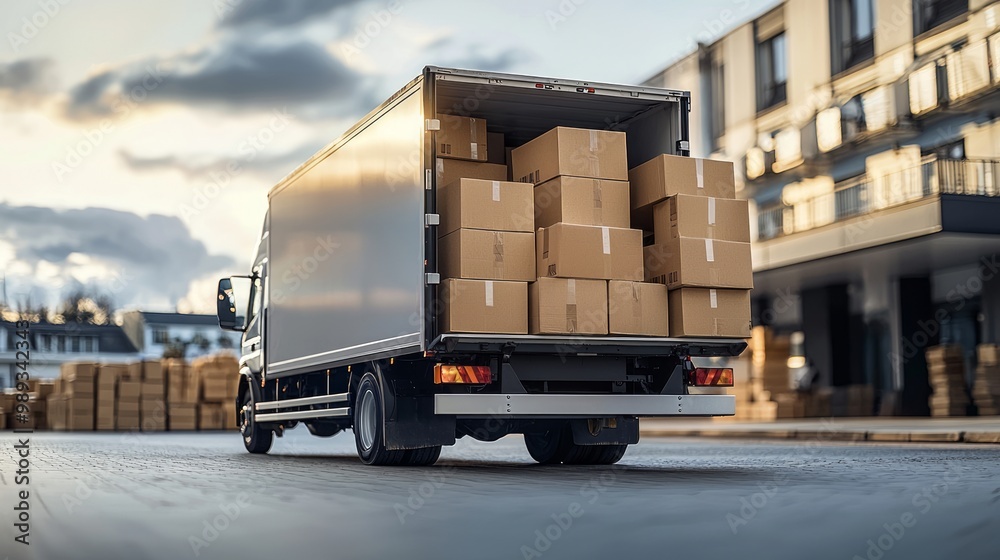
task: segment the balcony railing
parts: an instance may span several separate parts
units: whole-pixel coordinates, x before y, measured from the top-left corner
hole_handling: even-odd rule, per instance
[[[985,196],[993,197],[1000,196],[1000,160],[967,160],[941,159],[931,156],[917,167],[879,176],[863,175],[838,183],[832,193],[824,194],[794,205],[781,205],[760,209],[757,214],[758,240],[766,240],[793,233],[805,231],[840,221],[942,194]]]

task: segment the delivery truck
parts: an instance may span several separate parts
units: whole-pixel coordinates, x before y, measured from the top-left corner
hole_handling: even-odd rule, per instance
[[[477,321],[476,310],[451,310],[446,321],[441,311],[448,306],[441,269],[439,190],[457,178],[474,174],[465,169],[476,161],[495,185],[509,179],[511,151],[556,128],[627,133],[623,154],[630,169],[659,155],[688,156],[690,95],[684,91],[431,67],[274,186],[268,194],[268,209],[249,274],[221,279],[218,292],[218,318],[222,328],[243,332],[236,420],[249,453],[267,453],[275,437],[302,422],[314,436],[327,437],[352,428],[361,461],[379,465],[430,465],[462,436],[490,442],[511,434],[522,434],[530,456],[540,463],[613,464],[639,439],[638,417],[733,415],[734,396],[702,393],[698,387],[732,385],[732,369],[694,366],[699,358],[736,357],[747,347],[743,337],[646,335],[592,334],[572,323],[564,334],[493,332],[494,318]],[[472,123],[472,142],[441,143],[455,117]],[[497,313],[528,314],[523,308],[498,306]],[[503,287],[487,281],[486,300]],[[467,322],[480,328],[455,328]]]

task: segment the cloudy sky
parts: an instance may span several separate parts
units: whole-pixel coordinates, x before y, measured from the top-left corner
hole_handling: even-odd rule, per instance
[[[91,286],[111,296],[120,307],[212,312],[215,279],[224,274],[245,273],[259,232],[269,187],[430,64],[610,82],[638,83],[689,50],[775,4],[775,0],[522,0],[488,1],[400,0],[4,0],[0,7],[0,255],[9,301],[32,292],[34,299],[53,301],[75,285]]]

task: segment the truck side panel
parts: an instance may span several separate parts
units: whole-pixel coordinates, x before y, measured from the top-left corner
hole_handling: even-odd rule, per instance
[[[350,362],[353,358],[420,349],[424,227],[423,118],[421,86],[416,86],[395,98],[346,138],[298,170],[270,194],[270,266],[267,353],[268,377],[287,375]]]

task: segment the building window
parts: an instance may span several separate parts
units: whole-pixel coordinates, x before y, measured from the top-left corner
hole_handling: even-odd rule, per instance
[[[80,346],[81,341],[80,337],[76,336],[72,336],[70,340],[71,340],[71,352],[76,353],[81,352],[81,344]]]
[[[967,12],[969,8],[969,0],[914,0],[914,11],[915,33],[919,35],[945,23]]]
[[[763,111],[786,101],[787,69],[786,42],[785,33],[781,32],[768,39],[757,42],[757,105],[758,111]]]
[[[50,352],[53,350],[52,343],[52,336],[47,334],[43,334],[40,338],[40,350],[44,352]]]
[[[725,133],[725,73],[724,63],[717,61],[711,62],[710,77],[710,104],[711,112],[710,116],[711,122],[712,145],[713,151],[721,149],[721,139]]]
[[[56,349],[58,353],[66,353],[66,337],[62,335],[57,335],[56,338],[57,347]]]
[[[864,62],[874,59],[874,21],[873,0],[830,0],[830,7],[832,46],[831,50],[834,73],[842,72]]]
[[[85,337],[82,342],[83,343],[82,348],[83,352],[87,353],[91,353],[95,352],[95,341],[94,337]]]
[[[167,344],[169,341],[169,336],[167,330],[163,329],[154,329],[152,333],[154,343],[161,344]]]

